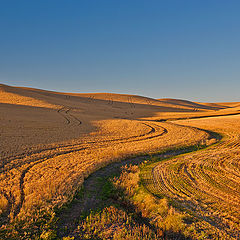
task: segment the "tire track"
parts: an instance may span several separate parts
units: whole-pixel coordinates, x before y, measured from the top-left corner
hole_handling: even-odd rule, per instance
[[[21,160],[25,158],[25,157],[29,157],[36,154],[42,154],[47,151],[59,151],[60,148],[62,148],[64,152],[64,148],[74,147],[78,147],[83,145],[83,144],[87,145],[89,144],[93,144],[97,143],[97,144],[114,142],[123,141],[118,143],[124,143],[124,141],[125,141],[141,137],[144,137],[156,132],[157,131],[156,128],[152,127],[151,124],[157,127],[162,129],[162,132],[159,134],[155,136],[150,136],[140,140],[145,140],[155,138],[167,133],[168,132],[167,129],[161,126],[151,123],[152,124],[140,123],[142,124],[149,127],[150,129],[150,131],[146,133],[129,137],[125,138],[112,139],[108,140],[96,141],[89,141],[84,143],[76,144],[72,144],[62,145],[54,147],[47,148],[39,150],[37,150],[27,154],[23,154],[11,157],[11,161],[7,163],[9,164],[15,160]],[[0,173],[3,173],[12,169],[16,167],[15,166],[9,167],[11,168],[6,168],[6,164],[4,164],[4,165],[0,167]],[[7,159],[2,159],[2,161],[7,160],[9,160],[9,158],[5,158]],[[137,140],[133,140],[135,141],[139,141],[138,138]],[[4,167],[7,169],[3,170],[3,168]],[[27,163],[25,161],[23,165]],[[21,167],[21,164],[20,166],[17,167]]]
[[[69,110],[73,110],[72,109],[68,109],[66,113],[78,122],[78,126],[82,124],[82,121],[78,119],[75,115],[68,113],[71,111]]]
[[[54,157],[65,155],[70,153],[78,151],[84,150],[87,148],[82,148],[77,150],[71,151],[66,151],[63,153],[58,153],[60,154],[55,153],[52,155],[50,155],[47,157],[42,158],[32,164],[22,171],[22,173],[20,177],[19,183],[20,193],[20,200],[19,202],[14,209],[13,212],[14,217],[16,217],[19,213],[22,207],[23,203],[25,199],[24,186],[24,179],[26,175],[30,169],[38,164],[43,163],[43,162],[48,160]]]
[[[24,186],[24,178],[31,168],[50,159],[54,157],[63,155],[88,149],[94,149],[99,148],[99,146],[95,147],[82,147],[82,144],[72,145],[73,148],[69,150],[62,150],[59,153],[59,148],[53,148],[58,152],[54,152],[46,156],[41,157],[41,158],[37,157],[34,159],[30,159],[28,163],[24,162],[21,166],[25,165],[26,164],[30,164],[30,166],[29,166],[22,171],[19,181],[20,197],[19,203],[14,205],[16,206],[14,208],[12,204],[12,208],[11,211],[13,212],[13,216],[16,217],[20,212],[23,205],[25,199]],[[114,141],[113,140],[97,141],[87,142],[90,143],[98,143],[103,144],[103,148],[105,143],[114,142],[121,143],[130,142],[142,141],[150,139],[159,137],[167,133],[167,129],[160,126],[156,124],[150,123],[151,124],[144,123],[140,123],[142,124],[149,127],[150,129],[151,130],[146,133],[142,134],[139,135],[126,138],[114,139]],[[159,134],[151,136],[147,136],[158,132],[158,128],[162,129],[161,130]],[[135,138],[140,138],[138,137],[145,137],[142,139],[137,139]],[[81,146],[80,148],[78,147]]]
[[[28,153],[29,154],[24,153],[17,155],[4,158],[1,159],[0,168],[0,173],[2,172],[1,170],[6,164],[6,160],[8,164],[16,159],[22,159],[27,156],[34,154],[39,154],[43,151],[51,150],[55,150],[60,147],[59,147],[54,147],[46,148],[43,150],[39,150],[30,152],[30,154]],[[77,118],[77,117],[72,114],[69,113],[71,109],[70,108],[65,110],[65,107],[63,107],[56,111],[66,120],[66,124],[68,125],[72,123],[71,119],[72,118],[76,121],[78,122],[78,126],[82,124],[82,121]],[[70,145],[65,145],[61,146],[61,147],[65,147],[74,146],[73,144],[68,144]],[[65,113],[66,115],[62,114]],[[71,117],[70,119],[69,116]]]
[[[65,109],[65,107],[63,107],[60,109],[56,111],[66,120],[66,124],[70,124],[70,121],[68,117],[63,114],[63,111],[66,115],[67,113],[67,111],[63,109]]]
[[[135,104],[133,102],[132,97],[129,96],[128,98],[128,102],[131,108],[135,108]]]
[[[76,120],[78,124],[77,124],[78,126],[82,124],[82,121],[80,120],[74,115],[70,113],[70,110],[74,110],[72,108],[64,107],[63,107],[57,111],[66,121],[66,124],[69,125],[74,122],[71,119],[71,118],[75,120],[75,122]]]
[[[109,96],[107,104],[109,105],[113,105],[114,103],[113,97],[110,95]]]
[[[190,211],[197,219],[205,221],[211,226],[209,231],[216,231],[214,236],[227,236],[227,238],[239,239],[240,233],[236,231],[240,225],[240,220],[239,216],[240,210],[240,200],[239,196],[240,192],[239,182],[240,178],[238,161],[240,156],[239,145],[239,128],[229,123],[231,127],[235,128],[237,132],[220,131],[229,136],[218,144],[214,145],[209,149],[189,154],[186,156],[176,156],[176,158],[166,161],[150,166],[151,172],[146,180],[143,180],[146,188],[156,196],[164,196],[174,201],[187,211]]]

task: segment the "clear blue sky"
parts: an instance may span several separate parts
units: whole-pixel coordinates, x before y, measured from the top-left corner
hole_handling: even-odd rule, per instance
[[[0,0],[0,82],[11,85],[32,87],[69,92],[109,92],[138,94],[158,98],[169,97],[200,101],[240,101],[240,0],[234,0],[143,0],[54,0]]]

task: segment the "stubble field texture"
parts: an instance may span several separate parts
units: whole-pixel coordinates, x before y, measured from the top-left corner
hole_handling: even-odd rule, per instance
[[[239,239],[240,225],[240,170],[239,154],[240,122],[240,103],[197,103],[188,101],[171,99],[153,99],[139,96],[104,93],[80,94],[53,92],[35,89],[14,87],[0,85],[0,234],[0,239],[159,239],[201,239]],[[117,191],[109,197],[115,201],[115,205],[109,206],[98,211],[96,207],[90,215],[83,217],[85,209],[79,202],[77,206],[83,207],[80,218],[72,232],[63,233],[54,226],[60,227],[61,213],[57,219],[56,212],[73,201],[83,185],[89,181],[91,174],[99,172],[105,167],[124,161],[129,162],[133,161],[136,168],[121,170],[121,166],[115,165],[122,173],[110,179],[111,187]],[[133,209],[140,217],[132,217],[128,209]],[[183,155],[184,149],[188,151],[197,150]],[[85,194],[86,201],[93,201]],[[147,198],[152,204],[143,203]],[[91,190],[98,189],[92,183]],[[157,207],[160,212],[156,212]]]

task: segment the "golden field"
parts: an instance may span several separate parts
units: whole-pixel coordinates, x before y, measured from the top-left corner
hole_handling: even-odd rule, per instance
[[[81,187],[88,176],[111,163],[138,156],[162,152],[173,149],[184,148],[191,146],[209,146],[205,149],[164,161],[154,163],[154,168],[149,166],[144,175],[148,180],[145,186],[151,193],[168,199],[174,202],[176,206],[191,213],[198,220],[195,227],[223,239],[239,239],[240,206],[239,141],[240,117],[236,114],[240,113],[240,103],[199,103],[181,100],[169,99],[153,99],[139,96],[107,93],[78,94],[53,92],[35,89],[14,87],[0,85],[0,215],[2,233],[1,238],[31,239],[13,230],[10,226],[18,221],[35,221],[39,216],[38,211],[54,211],[73,199],[75,194]],[[216,132],[224,136],[220,143],[212,146],[218,140],[212,132]],[[111,213],[123,215],[116,210],[110,208]],[[42,235],[37,239],[52,239]],[[123,214],[125,222],[129,218]]]
[[[192,126],[220,133],[223,137],[221,141],[214,146],[188,154],[184,154],[167,161],[163,161],[149,165],[145,170],[143,175],[143,179],[147,180],[145,186],[152,193],[157,196],[163,196],[171,201],[177,206],[189,214],[194,219],[193,223],[194,227],[206,233],[207,239],[239,239],[240,235],[240,190],[239,179],[240,181],[239,142],[240,116],[227,116],[223,117],[218,117],[176,121],[176,123],[186,126]]]

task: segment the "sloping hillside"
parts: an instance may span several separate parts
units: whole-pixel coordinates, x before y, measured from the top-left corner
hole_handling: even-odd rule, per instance
[[[28,231],[39,231],[38,227],[29,227],[38,222],[40,211],[44,211],[47,214],[54,214],[54,210],[70,200],[90,174],[111,163],[125,159],[132,156],[149,154],[172,148],[181,147],[203,143],[208,143],[212,137],[207,131],[188,126],[182,126],[169,122],[162,122],[161,120],[189,117],[209,116],[214,115],[239,113],[237,102],[233,105],[223,104],[208,105],[181,100],[167,99],[160,100],[132,95],[102,93],[82,94],[64,93],[28,88],[8,86],[1,84],[0,89],[0,204],[0,238],[2,237],[1,232],[8,233],[7,239],[24,239],[24,233],[13,228],[12,223],[21,220]]]

